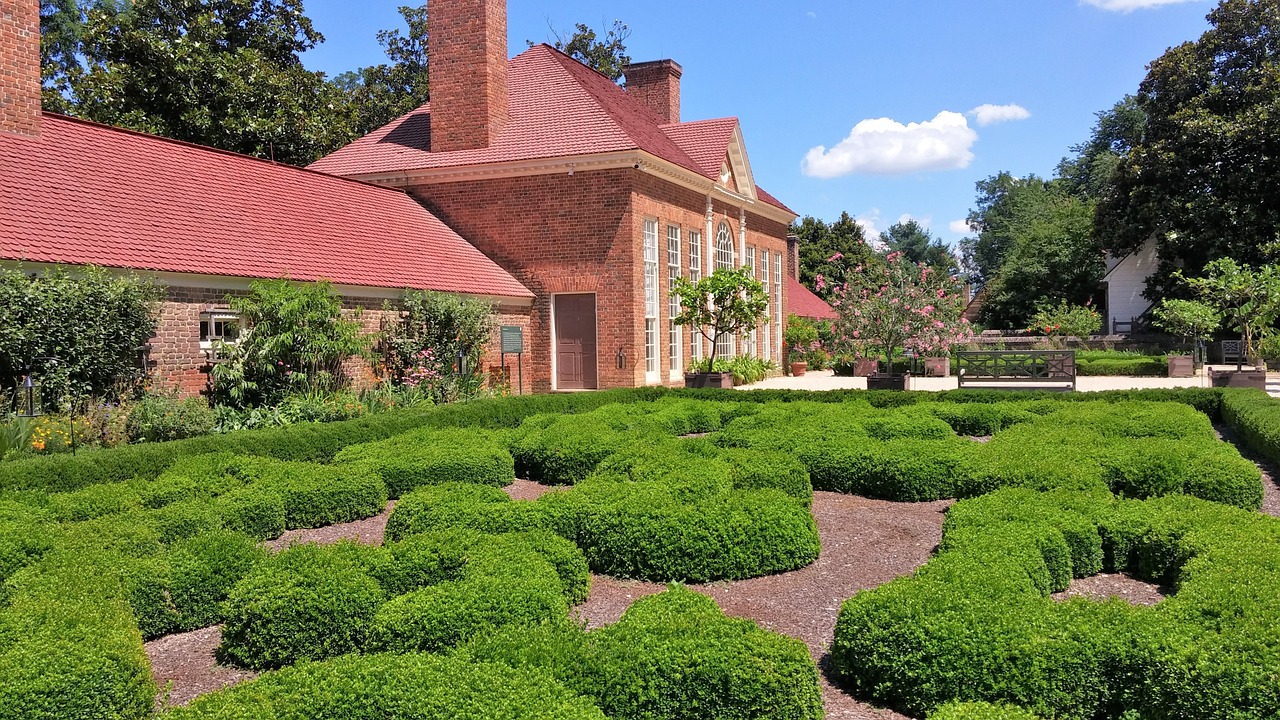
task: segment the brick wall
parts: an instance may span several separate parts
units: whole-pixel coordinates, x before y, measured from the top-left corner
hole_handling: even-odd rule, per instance
[[[537,296],[526,334],[526,372],[536,393],[553,390],[551,319],[553,296],[560,293],[596,293],[597,301],[599,387],[633,387],[646,385],[643,232],[646,217],[659,221],[659,384],[681,384],[682,378],[669,377],[667,226],[681,227],[681,276],[688,277],[688,231],[698,230],[706,246],[706,196],[635,170],[626,169],[415,186],[409,190],[436,215],[518,279]],[[785,226],[748,212],[747,243],[775,255],[785,253]],[[715,203],[716,222],[727,212],[737,245],[740,217],[739,207]],[[691,366],[691,330],[682,331],[682,368]],[[714,258],[703,251],[704,273],[713,269]],[[620,370],[615,360],[620,350],[626,358]]]
[[[206,391],[210,362],[200,344],[200,322],[202,314],[216,310],[227,310],[227,295],[241,296],[247,293],[216,289],[169,286],[161,304],[159,326],[147,352],[148,370],[152,388],[161,391],[175,391],[184,396],[196,395]],[[384,300],[377,298],[344,297],[344,315],[359,321],[365,333],[374,334],[380,330],[384,319],[392,322],[400,315],[397,310],[384,311]],[[362,358],[351,358],[343,366],[355,389],[369,388],[378,381],[370,365]],[[528,313],[517,309],[502,309],[497,313],[500,324],[528,326]],[[496,331],[486,351],[484,368],[498,364],[499,346]],[[526,393],[531,388],[526,371]]]
[[[39,7],[37,0],[0,0],[0,132],[38,135],[40,128],[41,98]]]
[[[652,110],[667,123],[679,123],[681,102],[680,93],[681,66],[673,60],[663,60],[633,64],[625,68],[626,92]]]
[[[508,72],[506,0],[436,0],[430,3],[428,18],[431,100],[431,149],[435,152],[486,148],[506,125],[508,114]]]

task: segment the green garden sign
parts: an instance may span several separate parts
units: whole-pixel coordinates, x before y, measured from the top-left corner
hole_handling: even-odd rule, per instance
[[[522,395],[523,385],[522,363],[523,347],[523,328],[519,326],[500,326],[500,337],[503,372],[506,376],[505,354],[513,353],[517,355],[518,378],[517,391]]]

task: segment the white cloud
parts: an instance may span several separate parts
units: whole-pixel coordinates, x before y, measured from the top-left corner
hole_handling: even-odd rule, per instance
[[[1001,105],[985,104],[969,111],[968,115],[974,118],[979,126],[984,127],[992,124],[1004,122],[1025,120],[1031,117],[1031,113],[1022,106],[1015,104]]]
[[[970,228],[967,220],[962,219],[951,221],[947,226],[952,233],[965,235],[970,233]]]
[[[889,118],[869,119],[858,122],[848,137],[829,150],[824,146],[813,147],[804,158],[802,169],[805,175],[820,178],[833,178],[851,174],[891,175],[928,171],[956,170],[968,167],[974,158],[972,148],[978,137],[963,114],[943,110],[931,121],[903,124]]]
[[[878,251],[887,250],[887,246],[882,239],[882,229],[879,227],[883,221],[881,212],[879,208],[872,208],[856,217],[855,222],[862,227],[869,246]]]
[[[1096,7],[1108,11],[1128,13],[1138,10],[1147,9],[1168,5],[1199,1],[1200,0],[1081,0],[1082,4]]]
[[[816,19],[818,17],[817,16],[816,12],[810,11],[808,12],[807,13],[807,17]]]
[[[913,220],[925,229],[930,229],[932,225],[932,217],[930,216],[916,217],[908,213],[904,213],[898,218],[897,223],[901,224],[905,224]]]

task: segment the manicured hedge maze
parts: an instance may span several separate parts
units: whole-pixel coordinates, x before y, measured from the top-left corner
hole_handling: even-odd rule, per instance
[[[724,617],[710,600],[677,588],[637,603],[617,625],[587,633],[569,620],[568,608],[586,598],[590,571],[648,580],[697,582],[755,577],[804,567],[818,557],[819,539],[809,509],[815,488],[905,501],[966,497],[949,514],[941,551],[915,576],[857,596],[843,607],[831,666],[839,679],[861,695],[911,712],[952,720],[1043,717],[1271,717],[1280,712],[1273,672],[1280,664],[1275,597],[1280,596],[1280,529],[1254,512],[1262,499],[1259,471],[1214,437],[1210,419],[1225,418],[1257,451],[1280,459],[1280,405],[1260,393],[1200,390],[1087,395],[964,391],[941,394],[633,391],[486,401],[355,421],[207,438],[0,464],[0,718],[150,718],[155,691],[142,639],[223,623],[222,659],[248,668],[280,670],[171,714],[177,718],[819,718],[817,670],[803,644]],[[1174,596],[1151,610],[1118,603],[1051,602],[1047,594],[1100,570],[1124,571],[1170,585]],[[273,556],[258,544],[286,531],[372,517],[391,499],[399,498],[383,546],[295,547]],[[562,486],[536,501],[511,501],[501,489],[518,476]]]

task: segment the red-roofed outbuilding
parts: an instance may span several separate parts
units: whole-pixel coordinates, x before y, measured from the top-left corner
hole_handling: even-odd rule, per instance
[[[627,67],[627,89],[553,48],[541,44],[507,61],[505,1],[499,0],[454,0],[430,4],[428,37],[431,63],[432,101],[315,163],[312,169],[406,190],[536,294],[529,332],[535,391],[683,383],[683,370],[711,352],[698,335],[670,323],[676,311],[667,292],[673,277],[701,278],[721,266],[752,266],[771,294],[770,318],[752,333],[723,341],[721,351],[781,359],[781,331],[786,298],[787,229],[796,214],[756,184],[737,118],[680,122],[680,66],[669,59]]]

